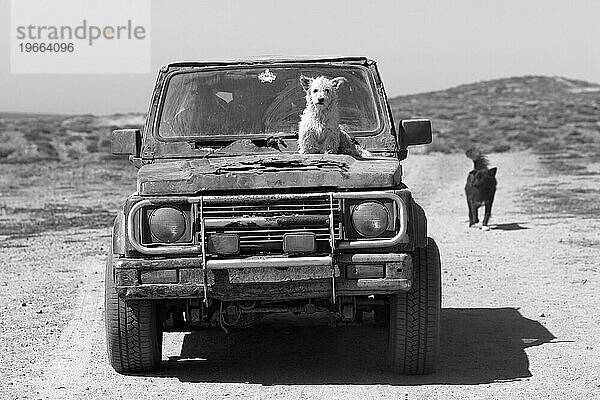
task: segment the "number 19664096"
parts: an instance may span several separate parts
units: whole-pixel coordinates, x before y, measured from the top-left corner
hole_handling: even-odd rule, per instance
[[[28,43],[19,43],[19,47],[21,52],[32,52],[36,53],[53,52],[68,52],[70,53],[74,51],[74,43],[32,43],[26,42]]]

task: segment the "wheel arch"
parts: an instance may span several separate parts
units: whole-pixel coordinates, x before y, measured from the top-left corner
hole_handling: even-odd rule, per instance
[[[415,247],[420,248],[426,248],[428,240],[427,225],[427,218],[424,209],[417,203],[413,201],[412,213],[413,221],[413,230],[415,245]]]
[[[115,218],[113,226],[112,237],[112,250],[113,254],[125,255],[125,218],[124,211],[120,210]]]

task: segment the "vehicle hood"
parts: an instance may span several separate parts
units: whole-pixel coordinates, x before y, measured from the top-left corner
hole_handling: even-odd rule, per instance
[[[270,154],[268,155],[249,155],[230,157],[191,159],[158,162],[142,166],[138,173],[138,192],[142,195],[190,195],[216,191],[243,191],[261,189],[275,190],[285,188],[301,189],[305,188],[374,189],[392,188],[400,184],[402,171],[399,161],[393,158],[370,158],[358,160],[348,155],[328,154],[301,155],[297,154]]]

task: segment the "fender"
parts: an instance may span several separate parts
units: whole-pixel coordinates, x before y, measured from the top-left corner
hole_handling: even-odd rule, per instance
[[[112,244],[113,254],[124,256],[125,254],[125,217],[124,212],[122,209],[117,215],[114,221],[112,237]]]
[[[423,208],[417,203],[413,201],[413,211],[412,215],[414,220],[413,221],[413,229],[414,235],[415,247],[420,248],[425,248],[427,244],[427,220],[425,212]]]

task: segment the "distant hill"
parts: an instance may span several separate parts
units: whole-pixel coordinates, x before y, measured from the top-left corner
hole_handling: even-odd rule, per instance
[[[539,152],[565,150],[582,154],[600,155],[600,84],[556,77],[526,76],[471,83],[444,90],[392,98],[390,102],[396,120],[417,117],[431,118],[434,129],[434,143],[424,147],[422,151],[458,152],[475,145],[488,152],[532,149]],[[111,159],[109,133],[113,128],[142,127],[146,115],[138,113],[118,114],[104,116],[84,115],[60,115],[0,112],[0,162],[30,162],[42,160],[55,161]]]
[[[455,152],[476,145],[487,151],[501,151],[531,149],[542,151],[551,151],[565,148],[585,152],[598,152],[600,148],[600,84],[557,77],[535,76],[525,76],[485,81],[463,85],[439,91],[395,97],[390,100],[395,119],[418,117],[431,118],[434,129],[434,142],[427,151]]]
[[[0,111],[0,119],[28,119],[32,118],[43,119],[52,119],[61,117],[66,118],[66,115],[58,114],[34,113],[16,112],[4,112]]]
[[[142,128],[146,115],[138,113],[107,115],[109,116],[79,115],[74,116],[20,113],[0,113],[0,162],[18,163],[23,162],[48,161],[61,161],[84,160],[89,161],[113,158],[109,153],[110,145],[110,133],[112,129],[123,128]]]

